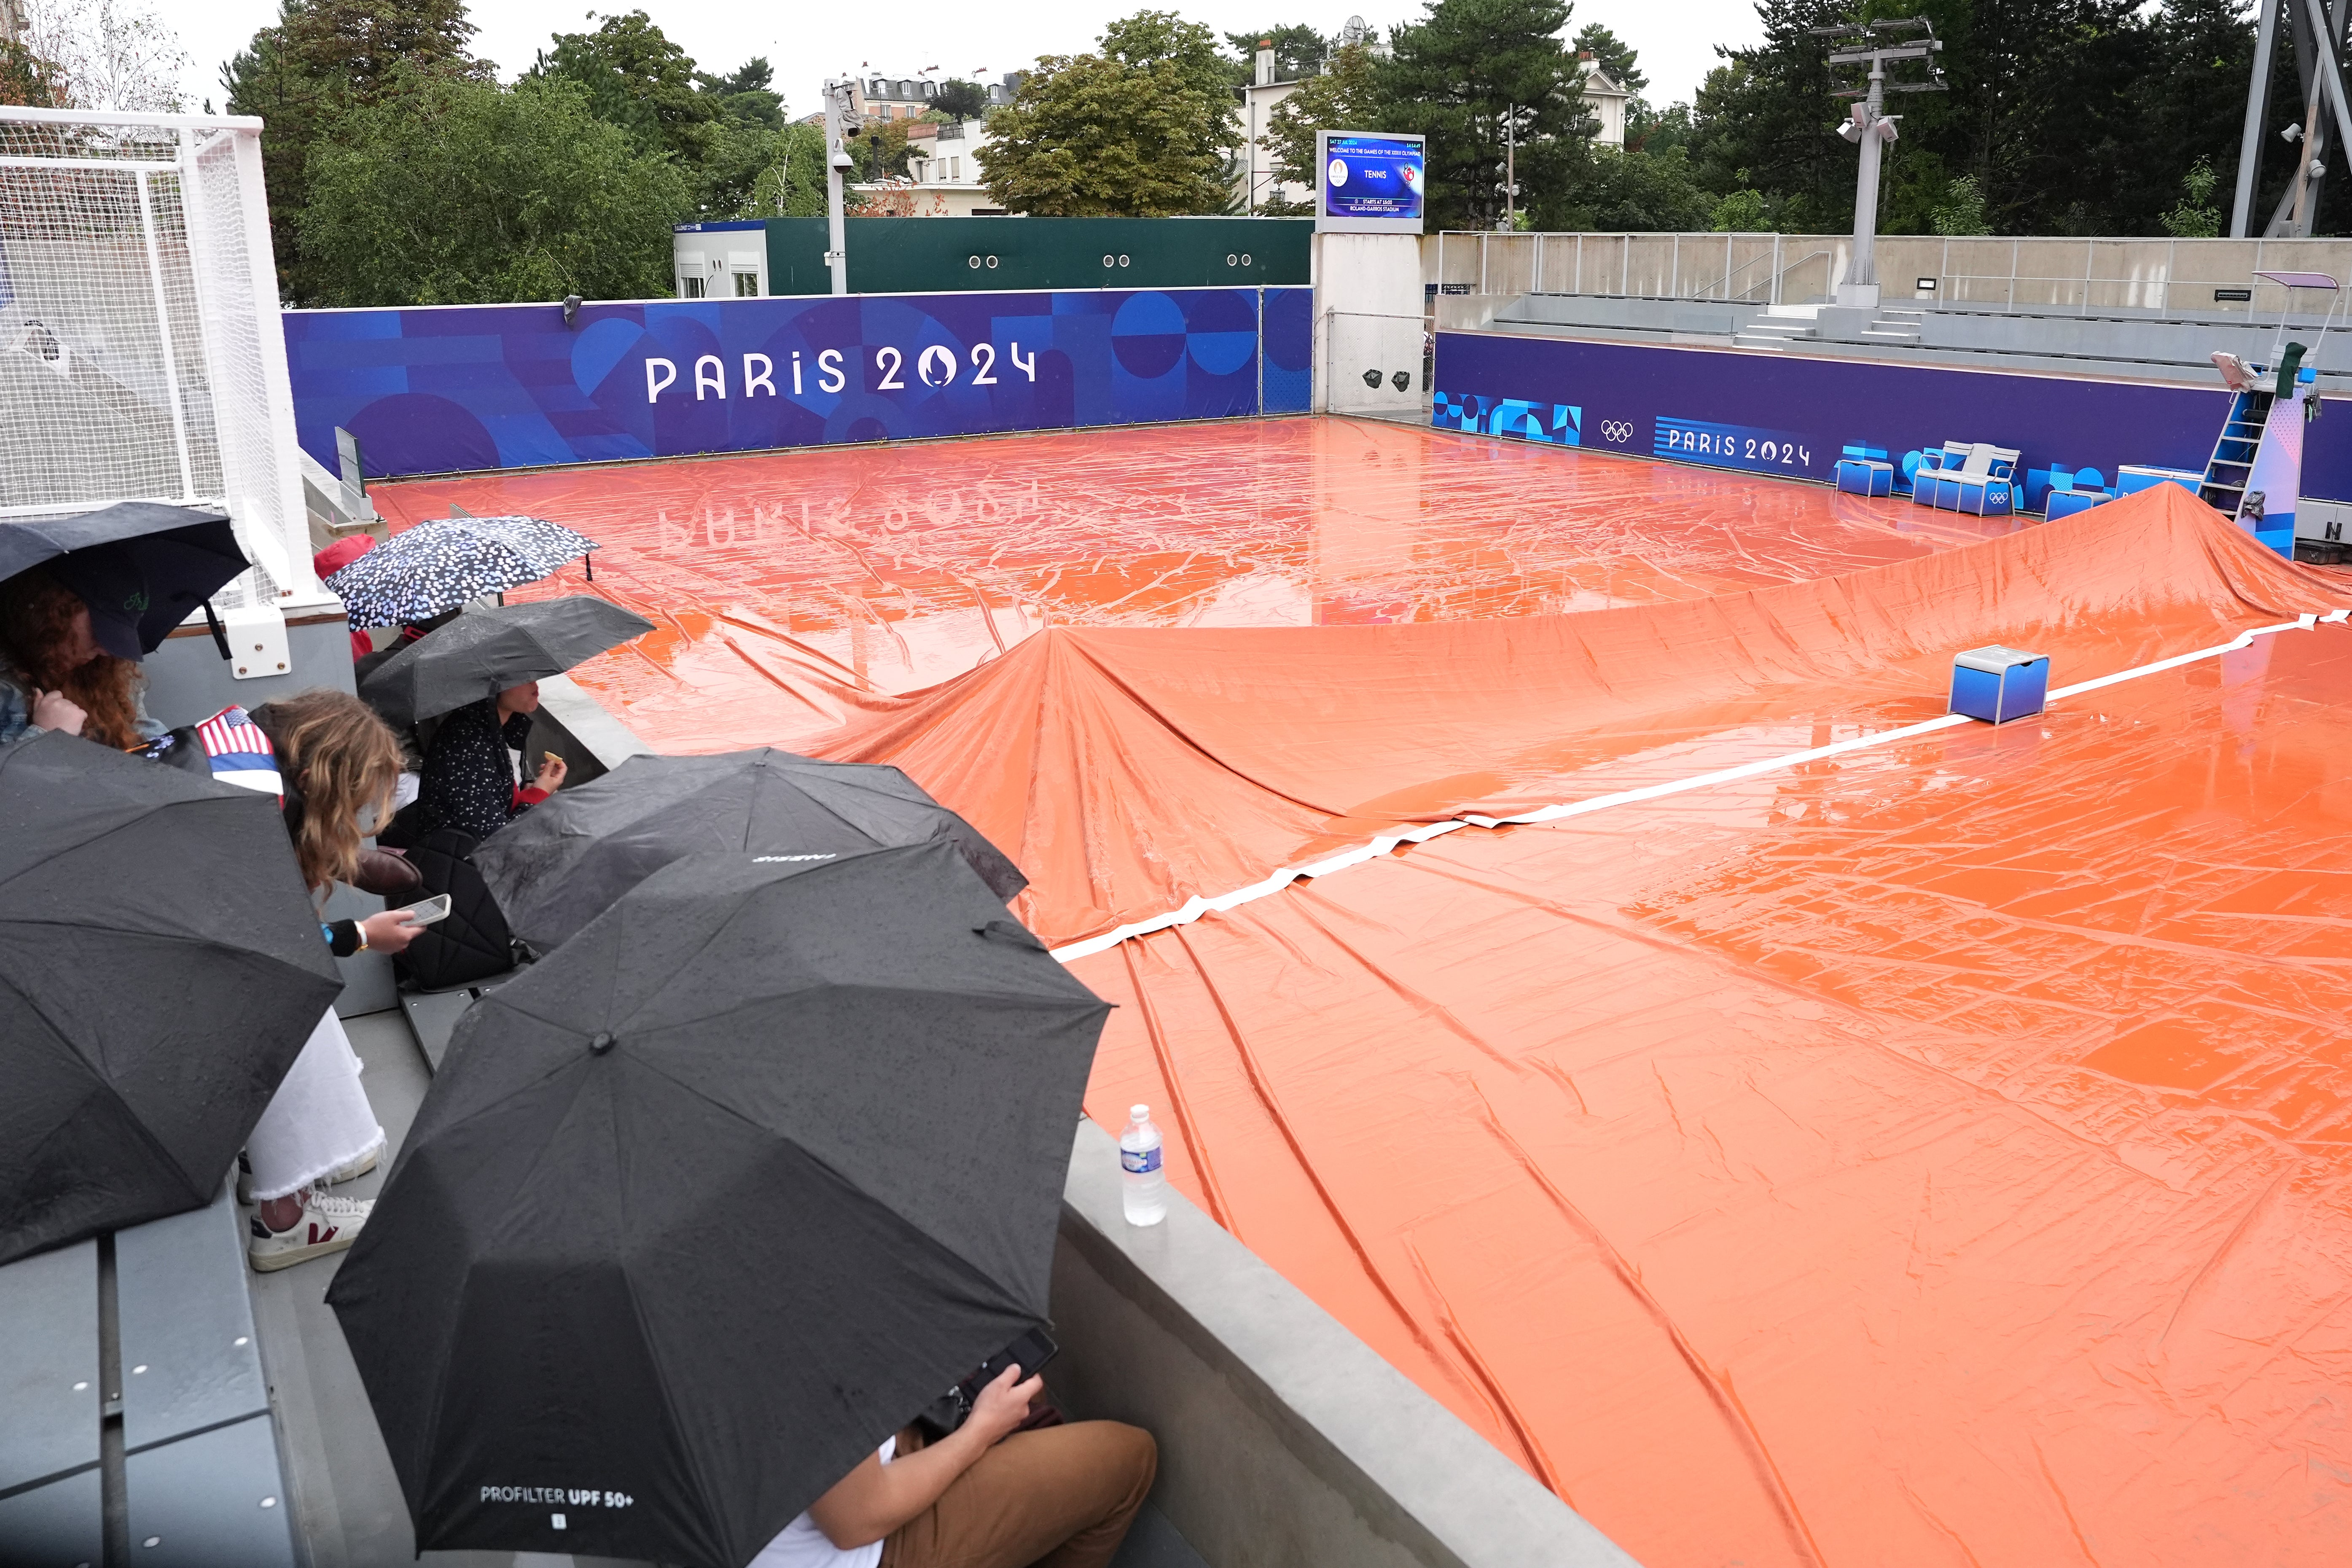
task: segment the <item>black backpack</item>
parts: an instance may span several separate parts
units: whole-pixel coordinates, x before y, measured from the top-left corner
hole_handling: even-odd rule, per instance
[[[404,851],[423,877],[423,898],[446,893],[452,900],[447,917],[423,930],[394,961],[397,973],[421,990],[442,990],[470,984],[508,973],[515,966],[514,946],[507,921],[471,858],[478,840],[457,828],[440,828],[424,834]]]

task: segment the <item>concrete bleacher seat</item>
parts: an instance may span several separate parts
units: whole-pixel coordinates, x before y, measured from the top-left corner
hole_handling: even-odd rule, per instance
[[[110,1492],[129,1521],[131,1547],[139,1560],[198,1568],[293,1568],[296,1560],[277,1438],[248,1294],[242,1218],[226,1182],[208,1206],[113,1233],[113,1341],[119,1350],[110,1389],[105,1371],[99,1241],[88,1241],[0,1268],[0,1560],[12,1568],[88,1568],[101,1562]],[[111,1395],[119,1395],[123,1459],[112,1480],[103,1436]]]
[[[103,1552],[99,1262],[97,1242],[87,1241],[0,1267],[0,1541],[8,1543],[7,1562],[63,1568],[99,1563]]]

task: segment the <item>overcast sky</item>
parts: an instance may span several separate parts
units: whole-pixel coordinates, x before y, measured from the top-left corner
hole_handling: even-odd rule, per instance
[[[705,68],[727,70],[755,54],[768,57],[793,115],[814,111],[822,79],[862,68],[907,76],[936,65],[943,75],[993,78],[1024,67],[1039,54],[1076,52],[1089,47],[1106,21],[1137,9],[1148,0],[1026,0],[1022,5],[869,11],[860,5],[714,6],[701,0],[603,0],[606,13],[641,6]],[[1570,29],[1600,20],[1637,48],[1654,103],[1688,98],[1713,62],[1712,45],[1753,43],[1761,36],[1751,0],[1578,0]],[[158,7],[194,59],[184,88],[193,106],[210,97],[220,109],[219,66],[278,14],[278,0],[167,0]],[[555,30],[583,30],[590,0],[479,0],[472,5],[477,51],[495,61],[508,79],[527,68]],[[1224,32],[1298,20],[1334,34],[1350,13],[1276,0],[1154,0]],[[1368,5],[1360,14],[1381,29],[1423,14],[1412,0]]]

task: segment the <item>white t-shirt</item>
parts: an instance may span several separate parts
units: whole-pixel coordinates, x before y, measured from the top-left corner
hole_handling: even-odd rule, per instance
[[[884,1544],[881,1541],[847,1550],[835,1546],[807,1513],[803,1511],[753,1559],[750,1568],[877,1568]],[[889,1465],[895,1455],[896,1435],[885,1440],[877,1452],[881,1464]]]

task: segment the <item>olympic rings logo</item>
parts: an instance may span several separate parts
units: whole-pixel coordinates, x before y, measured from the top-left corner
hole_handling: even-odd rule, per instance
[[[1613,444],[1624,444],[1632,439],[1633,426],[1630,422],[1612,420],[1602,420],[1600,429],[1604,439]]]

